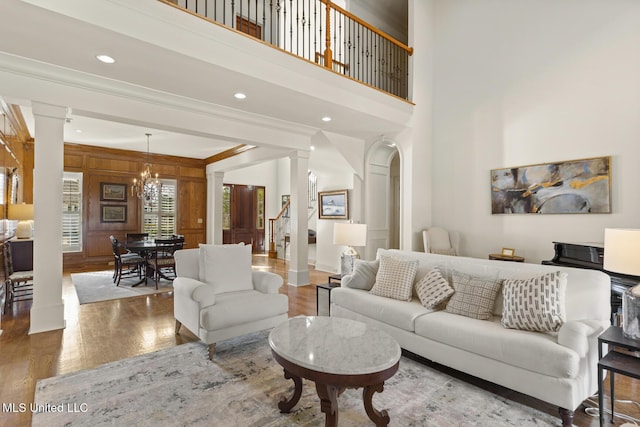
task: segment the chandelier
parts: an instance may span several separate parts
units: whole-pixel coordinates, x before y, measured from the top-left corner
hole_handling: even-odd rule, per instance
[[[143,170],[140,174],[140,179],[134,178],[131,188],[131,192],[132,196],[135,196],[148,202],[153,200],[157,200],[160,190],[161,192],[162,185],[158,178],[158,174],[152,175],[151,170],[151,166],[149,162],[149,141],[150,133],[146,133],[147,141],[147,155]]]

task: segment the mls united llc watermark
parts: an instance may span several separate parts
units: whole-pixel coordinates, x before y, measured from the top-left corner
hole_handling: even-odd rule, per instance
[[[8,403],[2,402],[2,413],[23,413],[27,412],[38,413],[54,413],[52,412],[60,413],[64,412],[69,413],[86,413],[88,410],[88,403],[62,403],[58,404],[46,403],[42,404],[36,403]]]

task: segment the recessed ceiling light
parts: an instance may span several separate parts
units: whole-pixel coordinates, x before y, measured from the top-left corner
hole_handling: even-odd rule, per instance
[[[315,150],[315,146],[311,145],[310,148],[311,151],[314,151]]]
[[[241,100],[246,98],[246,94],[239,92],[238,92],[234,94],[234,96],[236,99],[240,99]]]
[[[333,119],[331,118],[332,117],[326,116],[322,118],[322,121],[327,122],[329,122]]]
[[[77,133],[81,133],[84,132],[80,129],[76,129],[75,132]]]
[[[97,56],[95,57],[100,61],[104,63],[111,64],[115,63],[115,59],[112,57],[108,55],[104,54],[95,55]]]

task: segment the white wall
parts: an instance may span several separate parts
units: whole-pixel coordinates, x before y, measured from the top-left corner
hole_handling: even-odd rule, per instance
[[[316,269],[335,273],[340,271],[340,255],[345,248],[333,244],[333,227],[336,222],[342,222],[339,220],[318,219],[316,225],[317,229],[316,258]],[[349,189],[349,209],[351,212],[353,200],[361,198],[357,191],[351,191],[354,187],[354,174],[347,171],[341,174],[333,172],[327,174],[322,171],[318,171],[318,191],[329,191],[334,190]]]
[[[461,253],[482,258],[505,247],[516,248],[516,253],[535,263],[553,256],[553,241],[602,242],[605,227],[640,227],[640,201],[636,186],[640,179],[640,54],[640,2],[624,0],[457,0],[435,0],[435,69],[433,171],[433,223],[461,231]],[[494,168],[612,155],[612,214],[554,215],[491,215],[489,171]]]

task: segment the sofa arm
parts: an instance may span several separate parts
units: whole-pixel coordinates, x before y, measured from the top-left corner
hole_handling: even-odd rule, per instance
[[[558,333],[558,344],[574,350],[581,358],[586,356],[589,350],[589,346],[590,336],[597,336],[607,328],[601,321],[593,320],[582,320],[580,321],[570,321],[563,324]]]
[[[173,283],[175,293],[174,298],[188,298],[198,303],[201,308],[213,305],[215,304],[216,295],[214,286],[207,284],[191,278],[183,277],[177,277]]]
[[[253,279],[253,284],[255,289],[263,293],[268,294],[277,294],[279,290],[283,283],[283,278],[279,275],[274,273],[263,271],[252,271]]]

